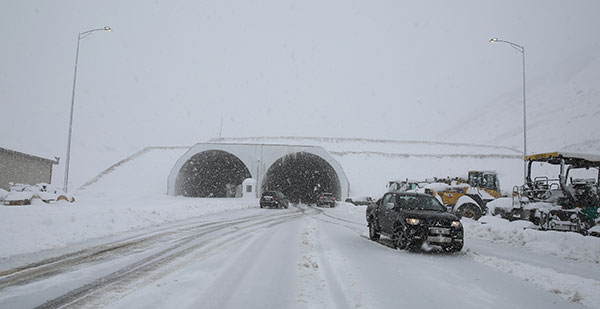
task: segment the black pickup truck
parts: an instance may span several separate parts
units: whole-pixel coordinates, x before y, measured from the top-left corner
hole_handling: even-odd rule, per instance
[[[441,246],[444,251],[455,252],[462,250],[464,238],[463,228],[460,219],[457,215],[447,212],[446,208],[435,198],[427,194],[415,193],[388,192],[374,204],[367,206],[366,217],[369,230],[369,238],[376,242],[382,234],[390,238],[394,247],[401,249],[419,249],[424,242]]]

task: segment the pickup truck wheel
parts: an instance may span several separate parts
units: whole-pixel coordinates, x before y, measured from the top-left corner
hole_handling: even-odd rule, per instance
[[[392,240],[392,244],[394,248],[401,250],[406,249],[408,246],[408,241],[404,235],[402,234],[404,233],[396,232],[393,236],[391,240]]]
[[[375,228],[373,223],[370,223],[369,226],[369,238],[374,241],[376,241],[380,239],[380,235],[376,228]]]
[[[423,242],[424,241],[413,241],[415,242],[411,242],[409,246],[409,250],[414,252],[418,251],[422,248]]]

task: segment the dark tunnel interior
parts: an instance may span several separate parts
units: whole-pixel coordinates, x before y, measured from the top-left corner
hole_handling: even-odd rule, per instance
[[[244,179],[252,177],[249,170],[241,160],[233,154],[219,150],[208,150],[195,155],[186,162],[179,172],[176,181],[176,195],[181,195],[189,197],[235,197],[241,195],[241,185]]]
[[[314,203],[320,193],[333,193],[337,200],[340,200],[341,190],[340,182],[337,174],[331,165],[324,159],[314,154],[303,152],[290,154],[276,161],[268,170],[262,185],[262,191],[269,190],[275,190],[283,192],[291,202]]]

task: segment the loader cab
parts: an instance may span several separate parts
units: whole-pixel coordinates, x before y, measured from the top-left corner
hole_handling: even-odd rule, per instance
[[[566,182],[566,189],[572,197],[572,202],[574,202],[574,206],[584,209],[584,213],[589,208],[597,208],[600,204],[600,190],[599,186],[600,176],[600,167],[594,167],[586,165],[581,167],[577,167],[569,166],[564,177]],[[598,216],[594,216],[595,219]]]
[[[498,177],[496,173],[492,171],[469,171],[468,178],[468,182],[470,186],[483,189],[487,191],[492,195],[497,198],[500,196],[500,185]]]
[[[418,182],[406,179],[407,180],[401,180],[389,181],[388,184],[388,192],[408,192],[417,190],[420,187]]]
[[[583,184],[590,185],[598,187],[600,182],[600,167],[585,166],[583,167],[575,167],[569,166],[564,177],[567,184],[574,185]]]

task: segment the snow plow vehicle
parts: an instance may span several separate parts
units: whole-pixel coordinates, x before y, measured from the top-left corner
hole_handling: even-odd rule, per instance
[[[450,211],[459,215],[477,220],[488,211],[486,204],[491,201],[501,197],[500,184],[496,172],[490,171],[469,171],[467,179],[459,177],[451,178],[439,178],[427,179],[423,181],[413,181],[409,180],[399,181],[390,181],[388,184],[388,192],[420,192],[429,194],[437,198]]]
[[[527,220],[537,225],[540,230],[547,230],[571,231],[583,234],[594,233],[599,227],[595,227],[599,220],[599,212],[600,200],[599,196],[600,168],[600,156],[596,155],[559,152],[553,152],[526,156],[527,170],[525,185],[513,187],[512,209],[494,208],[493,215],[499,215],[508,220]],[[536,171],[541,170],[542,175],[532,178],[532,168],[537,165]],[[550,170],[556,172],[558,168],[558,176],[552,178]]]

